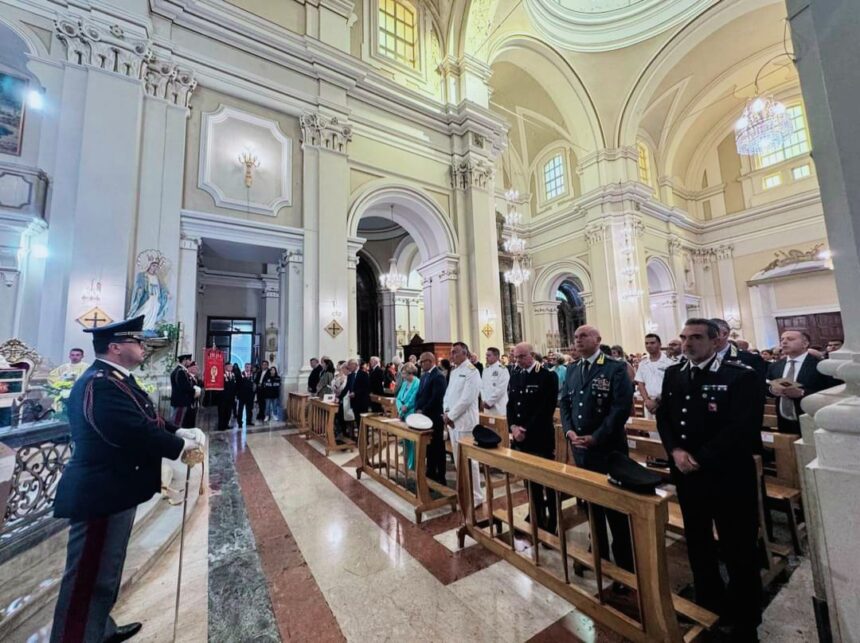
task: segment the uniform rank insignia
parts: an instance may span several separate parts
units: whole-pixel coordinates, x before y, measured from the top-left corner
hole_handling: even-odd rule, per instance
[[[595,379],[592,384],[593,388],[597,390],[597,391],[606,392],[610,390],[610,382],[607,378],[601,377]]]

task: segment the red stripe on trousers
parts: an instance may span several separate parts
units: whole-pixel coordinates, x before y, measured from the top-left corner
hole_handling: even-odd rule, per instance
[[[103,547],[105,542],[108,523],[108,518],[98,518],[88,522],[83,551],[77,566],[77,572],[69,603],[69,610],[66,617],[62,641],[69,643],[77,643],[84,640],[90,605],[99,570]]]
[[[177,427],[181,426],[186,411],[186,407],[177,407],[174,413],[173,422]]]

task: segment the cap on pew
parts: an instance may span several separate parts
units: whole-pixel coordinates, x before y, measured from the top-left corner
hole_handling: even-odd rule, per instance
[[[410,428],[420,430],[428,430],[433,428],[433,420],[427,416],[420,413],[414,413],[409,415],[405,418],[405,422]]]
[[[663,481],[660,475],[648,470],[625,454],[618,452],[613,452],[609,454],[608,467],[608,479],[610,483],[632,492],[647,494],[654,494],[657,486]]]
[[[496,448],[501,441],[501,437],[493,430],[481,425],[476,425],[473,429],[473,437],[477,446],[484,448]]]

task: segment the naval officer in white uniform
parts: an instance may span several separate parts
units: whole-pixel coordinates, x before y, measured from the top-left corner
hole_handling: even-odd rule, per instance
[[[486,364],[482,374],[481,397],[483,412],[490,415],[505,417],[508,398],[508,387],[510,379],[510,371],[500,363],[500,352],[498,348],[490,347],[486,353]]]
[[[481,378],[477,369],[470,361],[468,346],[462,342],[457,342],[452,345],[450,360],[453,366],[449,376],[449,382],[443,400],[443,420],[448,431],[454,457],[455,467],[458,463],[459,443],[461,438],[471,436],[472,431],[479,421],[478,398],[481,388]],[[477,462],[471,461],[473,494],[476,506],[484,502],[483,492],[481,488],[479,470]]]

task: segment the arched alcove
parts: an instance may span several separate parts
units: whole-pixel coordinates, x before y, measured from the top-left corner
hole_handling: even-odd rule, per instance
[[[681,329],[677,329],[676,314],[677,296],[675,286],[675,281],[670,268],[662,257],[650,257],[646,262],[646,272],[649,296],[650,326],[647,330],[658,333],[663,340],[674,335]]]

